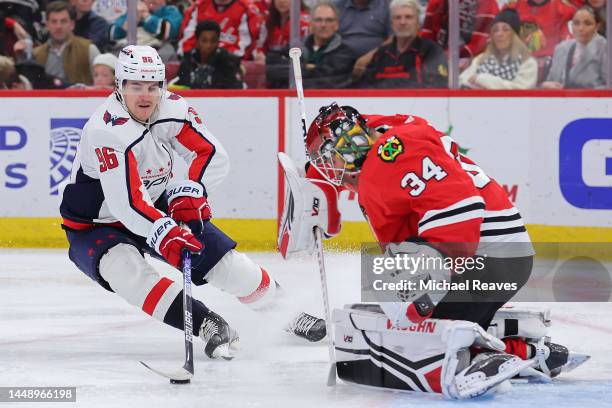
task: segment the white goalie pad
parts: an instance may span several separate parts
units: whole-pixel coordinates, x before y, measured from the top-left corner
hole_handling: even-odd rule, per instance
[[[334,325],[336,364],[339,378],[346,382],[395,390],[442,393],[446,398],[461,399],[477,396],[493,389],[525,368],[533,365],[533,361],[525,361],[501,352],[505,346],[501,341],[488,334],[473,322],[430,319],[399,329],[394,328],[388,318],[382,313],[346,308],[333,310],[332,320]],[[470,363],[470,346],[475,346],[493,351],[494,356],[502,361],[496,365],[493,372],[482,373],[489,356],[483,356],[480,362]]]
[[[550,314],[550,310],[539,311],[510,307],[502,307],[496,313],[487,330],[492,335],[498,338],[513,337],[518,337],[530,340],[538,340],[548,335],[548,329],[551,325]]]
[[[310,253],[314,252],[314,242],[313,229],[318,226],[326,235],[330,228],[330,218],[339,217],[335,203],[330,203],[324,191],[317,185],[305,178],[303,172],[299,171],[292,159],[286,154],[281,152],[277,156],[284,172],[286,181],[284,206],[279,230],[277,246],[279,251],[285,259],[296,253],[306,251]],[[332,194],[336,194],[335,199],[337,203],[337,194],[334,189]],[[317,180],[317,184],[326,182]],[[335,207],[330,209],[330,204]]]

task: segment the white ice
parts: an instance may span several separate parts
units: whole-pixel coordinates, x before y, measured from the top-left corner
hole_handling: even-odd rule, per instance
[[[275,274],[287,293],[283,310],[259,314],[251,311],[229,296],[211,287],[194,287],[194,295],[223,316],[240,331],[242,346],[241,354],[231,362],[207,360],[199,339],[195,339],[196,375],[190,385],[174,385],[146,369],[137,362],[143,360],[158,368],[173,369],[181,366],[184,358],[182,332],[166,326],[126,303],[116,295],[105,291],[73,266],[64,250],[0,250],[0,386],[76,386],[78,407],[290,407],[432,407],[471,406],[536,407],[612,407],[612,303],[530,305],[537,308],[552,307],[553,325],[551,329],[553,340],[577,351],[591,353],[592,359],[574,371],[557,379],[551,384],[518,384],[505,394],[463,402],[446,401],[439,395],[374,391],[340,383],[333,388],[325,385],[328,357],[326,344],[305,344],[281,331],[282,324],[297,309],[322,314],[319,278],[314,260],[309,258],[285,261],[275,254],[252,254],[253,258]],[[359,254],[331,254],[326,256],[332,307],[359,300]],[[179,280],[179,274],[161,263],[153,261],[160,272]],[[40,406],[40,404],[18,403],[17,407]]]

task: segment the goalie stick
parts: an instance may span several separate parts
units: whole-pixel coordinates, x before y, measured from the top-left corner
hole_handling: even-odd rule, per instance
[[[154,368],[142,361],[139,362],[150,370],[160,375],[169,379],[172,384],[186,384],[190,382],[194,374],[193,344],[192,340],[193,334],[192,305],[191,280],[191,256],[189,250],[183,250],[182,256],[183,262],[182,266],[183,278],[183,299],[184,321],[185,357],[185,361],[183,367],[171,372],[165,372]]]
[[[336,368],[334,350],[334,338],[332,330],[328,291],[322,242],[322,231],[316,226],[313,231],[318,264],[319,268],[322,294],[324,306],[326,329],[328,340],[328,347],[330,364],[327,382],[328,387],[336,384]],[[290,48],[289,54],[292,64],[301,118],[303,136],[303,140],[306,159],[309,160],[307,145],[307,134],[305,104],[300,59],[302,53],[300,48]]]

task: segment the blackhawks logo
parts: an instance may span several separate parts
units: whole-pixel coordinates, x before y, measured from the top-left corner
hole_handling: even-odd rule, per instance
[[[385,162],[394,162],[398,156],[404,152],[404,147],[401,141],[395,136],[391,136],[390,138],[386,139],[385,143],[379,146],[378,151],[378,156]]]

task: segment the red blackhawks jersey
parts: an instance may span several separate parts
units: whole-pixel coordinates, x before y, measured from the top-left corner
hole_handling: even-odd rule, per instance
[[[369,127],[385,133],[375,143],[369,152],[360,174],[358,189],[359,204],[380,243],[401,242],[413,237],[435,243],[458,243],[449,246],[447,254],[453,256],[471,256],[475,253],[496,257],[516,257],[534,255],[533,249],[522,219],[518,211],[509,200],[504,189],[471,160],[458,152],[458,147],[452,138],[435,129],[425,119],[407,115],[384,116],[364,115]]]
[[[186,177],[202,184],[210,191],[224,179],[229,169],[228,159],[224,149],[204,125],[200,116],[178,95],[166,92],[150,125],[146,126],[132,118],[113,94],[95,112],[84,127],[73,166],[70,181],[64,190],[60,211],[65,227],[78,230],[90,228],[97,225],[123,226],[139,236],[148,236],[154,222],[167,214],[158,209],[165,207],[164,196],[167,184],[175,177],[180,180]],[[174,153],[183,158],[189,167],[186,175],[176,174]]]
[[[262,16],[254,5],[249,3],[245,0],[233,0],[228,6],[222,6],[215,4],[214,0],[198,0],[185,11],[181,29],[181,38],[179,42],[179,52],[182,56],[195,47],[197,39],[195,37],[196,28],[198,23],[205,20],[213,20],[219,24],[221,30],[219,46],[244,59],[250,59],[254,50],[262,48],[266,35]]]

